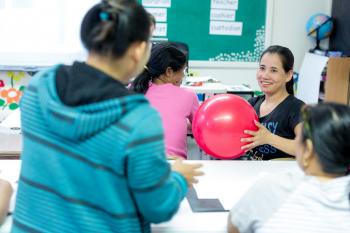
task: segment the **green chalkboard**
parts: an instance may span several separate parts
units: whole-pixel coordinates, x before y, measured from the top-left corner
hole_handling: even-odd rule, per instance
[[[166,18],[167,30],[166,35],[160,36],[155,36],[155,39],[174,41],[180,41],[188,44],[190,51],[190,60],[195,61],[220,61],[243,62],[256,62],[264,48],[265,42],[267,0],[172,0],[139,0],[149,11],[152,8],[163,8],[156,4],[167,2],[171,4],[170,6],[163,6],[164,11],[166,7]],[[211,20],[211,14],[214,9],[213,2],[219,3],[226,2],[235,2],[239,4],[235,12],[235,18],[231,20],[224,19],[224,22],[242,22],[242,26],[241,35],[224,35],[210,34],[210,26],[211,22],[215,21],[220,24],[221,20]],[[229,12],[227,9],[222,8],[218,11]],[[157,25],[163,23],[157,20]]]

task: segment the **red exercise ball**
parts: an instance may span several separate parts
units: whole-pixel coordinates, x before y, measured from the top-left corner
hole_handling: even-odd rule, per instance
[[[208,99],[199,107],[192,124],[192,129],[195,140],[201,149],[211,156],[222,159],[230,159],[237,158],[244,154],[244,150],[241,150],[241,147],[247,143],[240,142],[241,138],[248,137],[250,136],[246,134],[245,135],[244,130],[251,130],[255,131],[258,129],[254,123],[254,120],[258,121],[258,117],[254,109],[246,100],[239,96],[231,94],[220,94]]]

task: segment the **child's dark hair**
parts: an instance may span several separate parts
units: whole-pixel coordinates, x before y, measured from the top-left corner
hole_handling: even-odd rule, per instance
[[[338,175],[344,175],[349,174],[350,164],[350,118],[350,107],[333,103],[322,103],[314,106],[306,105],[302,110],[303,127],[301,140],[304,142],[309,139],[313,142],[315,154],[316,153],[322,169],[326,173]],[[349,195],[349,201],[350,199],[350,193]]]
[[[262,54],[259,59],[261,60],[263,56],[267,53],[274,54],[278,54],[280,58],[285,72],[290,72],[288,71],[293,70],[294,62],[294,58],[293,54],[290,50],[289,48],[277,45],[275,45],[268,47]],[[287,91],[290,95],[294,95],[294,91],[293,86],[294,85],[293,76],[290,81],[286,83],[286,89]]]
[[[130,45],[135,42],[149,41],[150,31],[150,23],[148,14],[143,7],[134,0],[103,0],[102,2],[94,6],[88,11],[83,20],[81,27],[81,39],[83,44],[88,51],[98,54],[118,58],[124,55],[124,54]]]
[[[183,68],[187,62],[187,59],[184,53],[175,47],[167,44],[158,43],[152,46],[151,55],[149,61],[144,70],[132,83],[132,88],[135,92],[140,93],[146,93],[149,87],[150,81],[157,79],[161,75],[165,73],[169,66],[174,72],[176,72]]]

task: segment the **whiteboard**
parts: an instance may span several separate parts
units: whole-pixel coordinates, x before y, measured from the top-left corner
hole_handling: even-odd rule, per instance
[[[80,26],[84,15],[92,6],[101,1],[97,0],[0,0],[0,69],[5,70],[10,70],[15,68],[18,70],[34,70],[37,68],[49,66],[59,63],[69,64],[76,60],[82,60],[86,58],[86,53],[80,41]]]

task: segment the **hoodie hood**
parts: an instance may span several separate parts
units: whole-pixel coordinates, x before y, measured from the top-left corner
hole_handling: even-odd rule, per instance
[[[309,190],[306,195],[310,194],[309,198],[314,200],[315,194],[316,193],[318,197],[317,201],[328,207],[332,209],[345,210],[349,211],[350,185],[350,175],[336,178],[326,182],[323,182],[312,176],[306,176],[305,179],[309,181],[301,188]]]
[[[120,83],[115,80],[105,79],[105,85],[109,85],[108,88],[101,91],[95,88],[91,93],[91,98],[85,98],[89,95],[84,88],[87,84],[92,87],[102,85],[100,77],[93,76],[97,84],[96,86],[90,77],[85,79],[79,73],[79,69],[72,72],[65,72],[65,76],[59,76],[57,71],[60,66],[56,66],[45,72],[38,80],[37,90],[39,95],[39,105],[43,112],[44,118],[49,130],[61,137],[76,141],[84,140],[110,127],[110,125],[115,124],[122,119],[131,111],[140,105],[148,103],[144,96],[131,93]],[[75,104],[71,106],[63,102],[57,91],[57,79],[63,80],[64,84],[59,87],[62,91],[69,89],[80,93],[84,100],[78,99],[79,104]],[[65,91],[63,99],[69,99],[69,95],[71,91]],[[107,92],[107,90],[113,90],[112,94]],[[81,79],[80,87],[76,86]],[[80,96],[75,93],[75,97]]]

